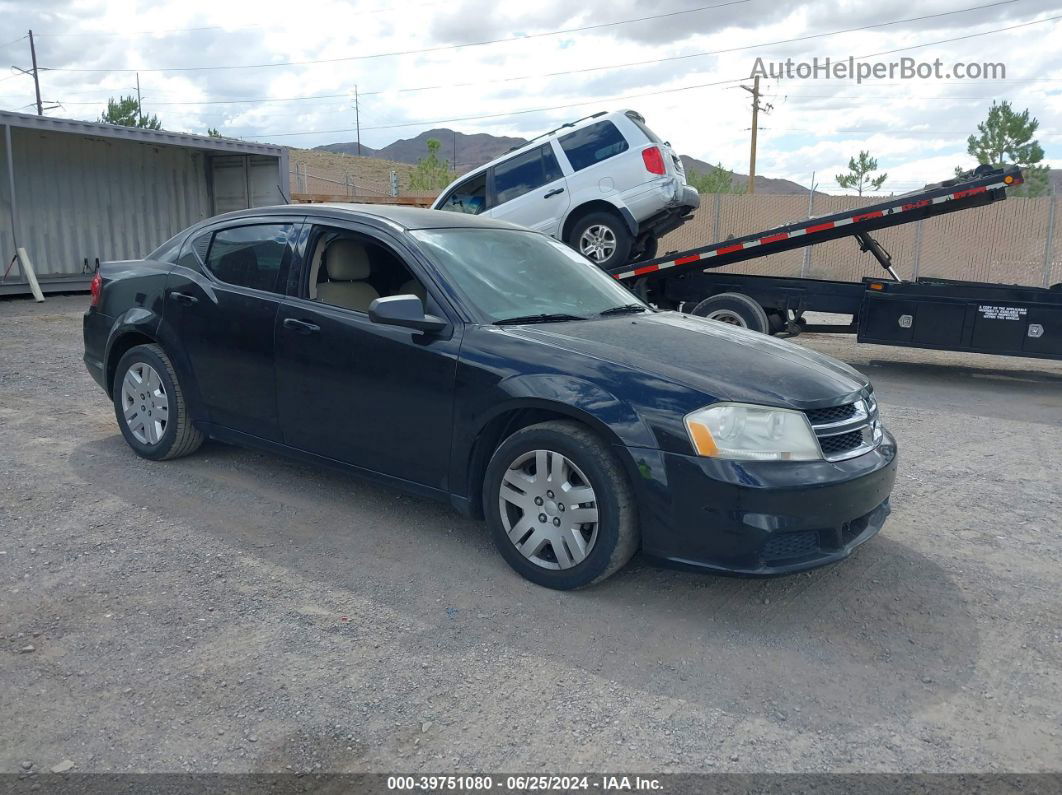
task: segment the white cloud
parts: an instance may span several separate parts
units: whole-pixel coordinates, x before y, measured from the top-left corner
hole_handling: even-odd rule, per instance
[[[762,0],[590,31],[380,58],[365,55],[433,48],[558,30],[705,6],[720,0],[685,0],[663,7],[634,0],[589,0],[577,6],[553,0],[533,4],[479,0],[390,4],[369,0],[356,6],[341,1],[197,0],[84,0],[76,4],[39,0],[34,4],[0,2],[6,31],[36,30],[44,98],[65,104],[56,114],[95,119],[109,96],[133,93],[135,73],[59,71],[63,69],[139,69],[146,111],[158,114],[167,128],[201,132],[213,125],[228,133],[306,147],[351,138],[354,125],[352,91],[359,85],[363,142],[374,148],[438,125],[437,120],[486,115],[493,118],[445,123],[462,131],[530,136],[560,122],[604,108],[635,107],[682,152],[746,172],[750,121],[748,94],[733,84],[674,90],[747,76],[757,55],[767,60],[857,56],[974,34],[1052,15],[1052,2],[1033,0],[862,31],[732,52],[718,51],[982,5],[987,0],[928,0],[919,5],[828,0],[791,4]],[[948,176],[955,164],[966,162],[965,141],[994,99],[1008,99],[1041,119],[1040,139],[1050,161],[1057,159],[1062,138],[1062,57],[1056,47],[1062,24],[1056,21],[880,57],[1005,62],[1008,81],[883,81],[863,83],[816,80],[764,81],[765,100],[775,108],[762,118],[757,173],[807,182],[813,170],[832,179],[861,148],[872,152],[896,189]],[[25,110],[34,100],[28,77],[0,80],[0,106]],[[162,67],[237,65],[352,58],[332,63],[234,70],[148,71]],[[193,104],[232,98],[333,95],[338,97],[291,102]],[[0,50],[10,63],[29,65],[24,39]],[[620,69],[594,68],[643,60],[651,63]],[[559,105],[573,107],[504,116]]]

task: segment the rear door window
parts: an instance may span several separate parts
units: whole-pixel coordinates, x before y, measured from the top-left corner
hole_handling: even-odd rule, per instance
[[[589,125],[576,131],[559,137],[560,144],[574,171],[578,171],[626,151],[630,147],[619,129],[610,121],[606,120]]]
[[[262,224],[236,227],[220,230],[214,234],[205,261],[206,266],[214,276],[225,283],[276,293],[284,291],[281,273],[285,271],[291,256],[289,241],[292,224]]]
[[[525,194],[530,191],[561,178],[560,167],[550,145],[546,144],[516,156],[494,167],[494,183],[495,205],[499,205]]]
[[[442,210],[476,215],[481,213],[487,208],[486,193],[486,182],[487,172],[483,171],[454,187],[437,209]]]

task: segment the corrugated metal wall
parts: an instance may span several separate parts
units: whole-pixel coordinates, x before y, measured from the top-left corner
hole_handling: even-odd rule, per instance
[[[110,260],[142,257],[180,230],[212,214],[205,153],[189,149],[18,128],[12,128],[18,219],[18,245],[25,247],[40,277],[80,273],[86,257],[91,269],[95,259]],[[0,189],[0,246],[5,258],[14,254],[6,157],[0,135],[0,169],[4,169]]]
[[[897,272],[902,278],[933,277],[1039,286],[1046,284],[1062,283],[1062,215],[1056,197],[1012,198],[998,203],[886,229],[872,233],[892,255]],[[805,219],[808,215],[808,196],[734,195],[702,195],[702,205],[690,221],[661,239],[658,251],[683,250]],[[847,238],[727,266],[720,270],[741,273],[857,281],[864,276],[879,277],[883,273],[874,258],[860,252],[853,238]],[[842,196],[815,197],[812,215],[821,216],[882,201],[880,197],[862,199]]]

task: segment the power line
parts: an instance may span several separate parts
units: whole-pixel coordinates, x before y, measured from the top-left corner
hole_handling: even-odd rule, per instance
[[[121,38],[135,36],[150,36],[154,37],[167,34],[197,32],[216,30],[231,32],[260,29],[267,29],[271,26],[261,24],[254,25],[232,26],[219,25],[153,30],[116,32],[40,33],[36,34],[39,38],[78,37],[107,38]],[[390,6],[367,10],[355,10],[359,16],[372,15],[393,12],[396,7]],[[439,5],[440,3],[432,1],[406,5],[402,6],[401,11],[406,11],[410,9]]]
[[[1000,32],[1004,32],[1062,19],[1062,14],[1041,19],[983,32],[976,33],[900,48],[855,57],[855,60],[859,60],[907,51],[937,44],[950,43],[969,39]]]
[[[511,112],[431,120],[424,120],[367,127],[363,126],[361,130],[381,130],[464,121],[509,117],[584,106],[588,105],[667,94],[740,82],[746,77],[729,80],[719,81],[675,88],[655,90],[650,92],[602,98],[587,101],[544,107],[524,109]],[[285,137],[314,134],[333,134],[353,132],[351,128],[329,130],[288,132],[260,132],[245,136],[255,138],[267,136],[276,137]]]
[[[52,71],[87,73],[128,72],[173,72],[251,69],[336,63],[434,52],[489,45],[499,43],[521,41],[586,31],[684,15],[734,5],[746,4],[752,0],[726,0],[725,2],[688,9],[572,28],[483,41],[410,50],[323,59],[238,65],[225,65],[178,67],[105,69],[101,68],[51,68]],[[1015,2],[1019,0],[1002,0],[998,4]]]
[[[1002,0],[993,3],[938,13],[808,35],[800,37],[719,50],[701,52],[661,58],[559,71],[459,83],[449,83],[361,92],[361,96],[372,96],[392,93],[404,93],[470,87],[535,79],[540,79],[649,65],[657,65],[662,63],[790,43],[929,19],[975,11],[1020,1],[1016,0]],[[268,97],[188,101],[158,102],[154,104],[170,106],[230,104],[248,104],[260,102],[280,102],[343,98],[349,96],[345,93],[277,98]],[[71,105],[92,105],[100,102],[70,102]],[[1048,78],[1032,78],[1029,80],[1051,80]],[[55,71],[71,71],[56,69]]]

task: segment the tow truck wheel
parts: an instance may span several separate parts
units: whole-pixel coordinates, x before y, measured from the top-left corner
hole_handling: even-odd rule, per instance
[[[693,309],[692,314],[708,319],[726,323],[762,333],[770,333],[770,323],[765,310],[758,303],[748,296],[738,293],[729,292],[716,295],[703,300]]]

